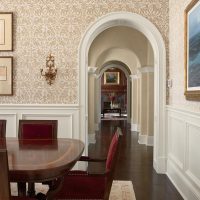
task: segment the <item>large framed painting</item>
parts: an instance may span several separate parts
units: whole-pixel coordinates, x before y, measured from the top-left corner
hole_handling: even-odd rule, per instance
[[[12,95],[13,93],[13,68],[12,70],[13,64],[13,58],[11,57],[0,57],[0,95]]]
[[[119,72],[104,72],[104,84],[107,85],[114,85],[119,84]]]
[[[4,12],[0,12],[0,51],[12,51],[13,49],[13,13]]]
[[[185,95],[187,100],[200,100],[200,1],[198,0],[193,0],[187,7],[185,10]]]

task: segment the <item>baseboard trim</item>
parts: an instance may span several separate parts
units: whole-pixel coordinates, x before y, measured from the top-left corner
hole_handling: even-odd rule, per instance
[[[88,134],[88,144],[95,144],[96,142],[95,133],[92,133]]]
[[[95,123],[95,131],[99,131],[99,123]]]
[[[138,143],[140,144],[144,144],[148,146],[153,146],[154,144],[154,136],[151,136],[139,134]]]
[[[186,175],[180,171],[177,167],[172,161],[168,160],[168,164],[167,171],[166,175],[167,175],[176,188],[185,200],[199,200],[200,198],[200,193],[193,185],[188,179]]]
[[[153,166],[157,173],[162,174],[166,174],[167,162],[167,158],[165,157],[158,157],[157,160],[153,160]]]
[[[131,131],[135,131],[138,132],[138,124],[131,123]]]

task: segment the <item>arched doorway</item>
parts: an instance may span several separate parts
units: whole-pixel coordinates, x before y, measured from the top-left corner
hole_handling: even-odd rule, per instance
[[[154,83],[154,92],[155,90],[154,99],[155,102],[154,111],[154,166],[155,170],[159,173],[165,173],[166,169],[166,146],[165,123],[165,110],[166,88],[166,52],[164,42],[162,36],[158,30],[150,21],[143,17],[135,13],[121,12],[116,13],[111,13],[101,18],[94,23],[86,32],[81,42],[79,50],[80,83],[79,101],[80,105],[80,127],[81,133],[80,138],[87,143],[88,121],[88,53],[90,46],[93,41],[100,33],[108,28],[119,25],[124,26],[131,27],[139,31],[145,35],[151,44],[154,52],[154,66],[155,70]]]
[[[99,74],[99,85],[101,84],[100,82],[100,78],[103,77],[104,72],[105,72],[110,69],[113,68],[121,70],[124,74],[126,78],[126,92],[127,90],[126,94],[127,104],[126,109],[127,117],[127,121],[130,122],[130,104],[131,104],[130,101],[130,75],[131,73],[128,67],[125,63],[118,61],[111,61],[106,63],[95,73]],[[100,103],[99,101],[97,104],[99,107],[98,111],[99,110],[100,112]],[[101,92],[101,91],[99,89],[98,94],[99,97]],[[100,121],[100,116],[99,118],[99,123]]]

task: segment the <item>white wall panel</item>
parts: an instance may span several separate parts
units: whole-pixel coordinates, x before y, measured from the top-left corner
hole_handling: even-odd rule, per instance
[[[174,108],[174,107],[167,106],[167,123],[168,131],[167,129],[168,135],[168,155],[167,170],[167,174],[184,198],[184,199],[193,200],[200,200],[200,113],[191,112]]]
[[[176,118],[170,117],[169,137],[169,155],[170,159],[171,159],[181,168],[183,168],[184,158],[184,149],[185,129],[185,125],[184,121],[178,118]]]
[[[8,135],[10,137],[16,137],[17,133],[17,113],[4,113],[0,112],[0,119],[5,119],[6,121],[6,135]]]
[[[187,140],[188,146],[187,153],[186,172],[193,181],[200,186],[200,124],[199,127],[193,125],[189,125],[188,128],[188,142]]]
[[[44,119],[54,120],[58,120],[58,138],[74,138],[78,139],[80,138],[79,121],[79,107],[75,105],[7,105],[2,106],[4,105],[0,106],[0,119],[6,119],[7,121],[6,132],[6,136],[9,137],[17,137],[18,129],[18,123],[19,119],[33,119],[33,120],[37,119],[46,120]]]

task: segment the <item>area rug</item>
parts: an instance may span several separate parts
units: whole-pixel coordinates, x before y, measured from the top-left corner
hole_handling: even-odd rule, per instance
[[[112,186],[109,200],[136,200],[135,195],[133,188],[132,181],[113,181],[113,182]]]
[[[112,186],[109,200],[136,200],[135,195],[133,188],[132,182],[130,181],[113,181],[113,182]],[[39,183],[38,183],[35,184],[36,192],[37,193],[39,192],[46,193],[48,189],[48,187]],[[17,187],[16,183],[11,183],[11,194],[14,196],[18,195],[17,194]]]

